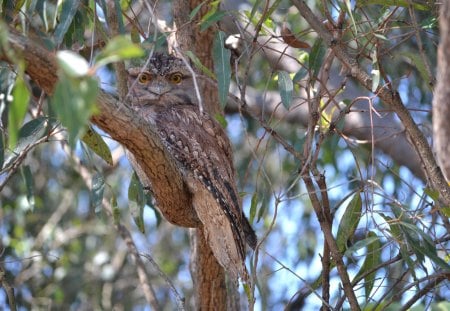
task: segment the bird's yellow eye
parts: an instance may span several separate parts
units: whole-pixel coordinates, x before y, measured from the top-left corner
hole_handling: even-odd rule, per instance
[[[178,84],[182,81],[183,75],[181,73],[177,72],[175,73],[174,73],[169,76],[169,80],[171,83]]]
[[[141,73],[138,77],[138,79],[139,83],[143,84],[147,84],[151,79],[151,75],[147,72],[145,72]]]

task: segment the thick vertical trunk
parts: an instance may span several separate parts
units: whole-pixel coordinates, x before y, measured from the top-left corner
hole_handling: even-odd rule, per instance
[[[450,132],[450,73],[450,3],[447,1],[443,1],[441,5],[440,18],[440,27],[441,39],[438,50],[437,83],[434,96],[433,105],[433,124],[434,146],[437,156],[439,164],[448,182],[450,178],[450,146],[449,142]]]

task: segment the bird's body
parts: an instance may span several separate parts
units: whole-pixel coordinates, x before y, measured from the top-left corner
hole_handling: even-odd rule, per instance
[[[211,250],[218,261],[235,280],[240,276],[245,281],[248,277],[245,265],[245,240],[253,249],[256,244],[256,236],[242,212],[240,201],[236,187],[230,142],[221,125],[209,115],[200,111],[197,102],[191,74],[181,59],[163,54],[155,54],[150,60],[147,67],[129,68],[129,97],[136,110],[155,127],[158,135],[181,171],[186,185],[192,195],[192,202]]]

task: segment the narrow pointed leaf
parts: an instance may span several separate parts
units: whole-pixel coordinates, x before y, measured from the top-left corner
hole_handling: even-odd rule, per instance
[[[97,173],[93,176],[92,180],[92,184],[91,195],[92,205],[96,214],[100,213],[102,209],[102,203],[105,185],[104,177],[99,173]]]
[[[281,100],[284,106],[287,110],[290,108],[292,102],[293,90],[293,83],[289,75],[286,71],[279,71],[278,74],[278,89],[280,93]]]
[[[112,167],[113,163],[111,152],[108,146],[101,136],[91,127],[89,127],[89,128],[82,138],[82,140],[87,146],[104,160],[110,165],[111,165]]]
[[[143,218],[143,211],[145,204],[145,198],[143,188],[141,183],[139,179],[135,173],[134,173],[131,178],[128,190],[128,195],[130,212],[138,229],[143,233],[145,233],[145,230]]]
[[[361,217],[362,203],[360,192],[357,192],[349,203],[343,215],[340,223],[338,229],[336,240],[337,246],[342,253],[347,247],[347,241],[353,236],[355,232]]]
[[[57,46],[61,44],[66,33],[69,28],[76,13],[78,9],[80,2],[79,0],[75,0],[71,1],[62,1],[62,8],[59,20],[60,20],[55,30],[55,43]]]
[[[230,50],[226,49],[224,44],[225,40],[225,32],[219,31],[216,36],[214,40],[213,47],[213,53],[214,69],[216,76],[218,84],[218,89],[219,101],[223,109],[225,107],[228,97],[229,90],[231,79],[231,69],[230,60],[231,54]]]
[[[144,50],[136,44],[131,41],[131,39],[124,35],[120,35],[122,36],[117,36],[110,40],[105,48],[96,56],[95,61],[96,66],[98,67],[106,65],[110,63],[128,59],[142,57],[144,54]]]
[[[357,274],[356,278],[370,271],[376,267],[381,261],[381,243],[379,238],[374,232],[370,231],[366,240],[370,239],[372,242],[367,244],[367,251],[365,259],[363,264],[361,268]],[[376,271],[365,276],[364,281],[366,300],[368,300],[374,285],[376,273]]]
[[[309,67],[311,75],[311,79],[314,81],[322,65],[325,54],[325,47],[323,43],[323,40],[319,38],[315,42],[312,48],[311,47],[311,52],[309,58]]]
[[[19,129],[22,124],[24,119],[27,112],[29,101],[30,96],[29,91],[26,85],[22,74],[19,74],[17,78],[12,92],[13,100],[9,110],[8,119],[9,140],[8,143],[10,148],[14,148],[17,142]]]
[[[34,210],[35,204],[34,185],[33,178],[30,167],[28,165],[24,165],[23,167],[22,165],[22,174],[25,182],[27,193],[27,199],[29,204],[31,208],[31,210]]]

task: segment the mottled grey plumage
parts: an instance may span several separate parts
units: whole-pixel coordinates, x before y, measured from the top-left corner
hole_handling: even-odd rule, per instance
[[[131,103],[139,113],[155,126],[162,141],[169,152],[174,158],[184,177],[186,185],[192,194],[194,208],[202,224],[206,238],[218,262],[236,279],[240,276],[245,280],[249,279],[245,264],[245,240],[254,249],[256,245],[256,235],[242,212],[240,201],[236,187],[230,143],[222,127],[211,117],[205,113],[201,113],[197,105],[193,80],[189,70],[182,60],[165,54],[155,54],[150,60],[146,68],[130,68],[128,72],[129,96]]]

